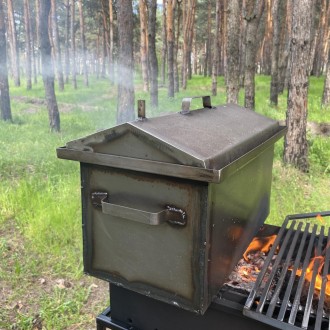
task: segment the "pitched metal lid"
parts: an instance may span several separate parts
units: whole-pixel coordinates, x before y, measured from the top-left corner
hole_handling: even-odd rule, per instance
[[[184,165],[208,169],[220,169],[229,164],[275,135],[282,129],[278,122],[247,109],[233,104],[190,111],[185,114],[175,113],[164,116],[130,122],[93,134],[84,138],[68,142],[66,146],[68,150],[84,151],[132,158],[151,161]]]

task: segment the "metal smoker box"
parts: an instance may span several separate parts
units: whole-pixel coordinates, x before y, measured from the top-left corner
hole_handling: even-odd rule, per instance
[[[76,160],[81,163],[82,208],[84,268],[86,273],[118,285],[179,307],[202,314],[206,311],[212,299],[241,256],[250,241],[269,213],[269,208],[274,144],[286,131],[275,121],[236,105],[211,106],[209,97],[203,97],[204,108],[193,111],[184,111],[160,117],[129,122],[68,143],[57,150],[58,158]]]

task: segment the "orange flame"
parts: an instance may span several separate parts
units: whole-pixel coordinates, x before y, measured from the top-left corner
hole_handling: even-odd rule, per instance
[[[268,253],[275,240],[277,236],[278,235],[271,235],[273,236],[263,237],[258,237],[260,238],[255,237],[251,242],[247,249],[246,250],[243,255],[243,258],[246,260],[244,261],[249,261],[248,254],[252,252],[259,251],[263,252],[264,253]]]
[[[322,284],[322,271],[324,264],[324,257],[322,256],[319,256],[312,258],[306,270],[305,279],[306,280],[310,282],[311,282],[312,278],[314,265],[317,259],[318,260],[319,260],[320,265],[318,266],[318,270],[315,281],[315,288],[319,290],[321,290]],[[330,275],[327,275],[327,280],[326,289],[325,291],[326,295],[330,296]],[[302,269],[298,269],[296,273],[297,277],[302,275]]]
[[[320,221],[323,225],[325,224],[325,220],[323,218],[320,214],[317,214],[316,219]]]

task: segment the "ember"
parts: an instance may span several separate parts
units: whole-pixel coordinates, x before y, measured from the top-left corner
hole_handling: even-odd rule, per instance
[[[264,253],[268,253],[275,240],[277,236],[278,235],[271,235],[273,236],[265,237],[255,237],[250,244],[243,255],[243,259],[244,257],[245,261],[249,261],[250,258],[247,256],[252,252],[258,252],[260,251]]]

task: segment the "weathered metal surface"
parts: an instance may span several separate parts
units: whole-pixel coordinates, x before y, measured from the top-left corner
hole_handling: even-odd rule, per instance
[[[84,261],[85,271],[90,274],[136,291],[181,307],[199,312],[205,309],[204,305],[207,300],[207,293],[205,285],[200,285],[201,279],[205,280],[205,271],[207,271],[205,233],[207,227],[205,200],[207,192],[207,184],[169,178],[143,173],[122,170],[86,164],[81,164],[82,180],[84,250]],[[129,207],[134,212],[108,212],[95,204],[94,192],[106,192],[112,201]],[[158,210],[167,209],[169,214],[167,221],[155,221],[154,226],[149,222],[145,223],[138,210],[147,210],[151,213]],[[201,218],[205,219],[202,223]]]
[[[58,157],[64,159],[75,160],[86,163],[103,165],[106,166],[131,170],[168,176],[208,182],[219,183],[229,177],[236,172],[240,170],[266,149],[274,145],[277,140],[284,135],[286,128],[282,126],[276,134],[234,161],[220,169],[207,169],[164,162],[153,161],[136,158],[119,156],[108,154],[69,149],[65,147],[56,149]]]
[[[236,105],[229,105],[215,108],[208,108],[192,111],[187,116],[179,113],[149,119],[133,121],[74,141],[68,142],[66,146],[68,159],[72,150],[71,159],[77,160],[75,151],[92,152],[96,154],[102,154],[125,157],[139,159],[141,171],[144,170],[144,159],[148,168],[148,161],[188,166],[214,170],[219,170],[275,136],[280,132],[284,134],[283,127],[279,126],[278,122]]]

